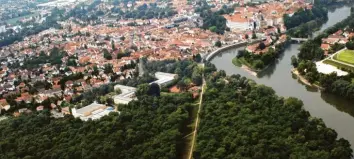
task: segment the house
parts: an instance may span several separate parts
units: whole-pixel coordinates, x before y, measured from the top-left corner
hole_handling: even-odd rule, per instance
[[[224,15],[224,17],[227,21],[226,25],[232,30],[246,30],[252,28],[253,24],[250,28],[250,24],[248,19],[240,13],[236,13],[230,16],[231,15]]]
[[[104,116],[109,114],[111,112],[115,110],[111,107],[108,107],[105,105],[94,102],[94,103],[91,104],[79,109],[74,108],[70,109],[72,110],[72,114],[76,119],[77,117],[84,121],[86,121],[90,119],[94,120],[99,119]]]
[[[321,45],[321,49],[325,51],[328,51],[330,49],[330,45],[328,44],[326,44],[322,43]]]

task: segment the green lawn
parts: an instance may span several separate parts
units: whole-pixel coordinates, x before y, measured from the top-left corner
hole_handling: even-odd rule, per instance
[[[354,68],[343,64],[337,62],[332,60],[324,60],[323,63],[331,65],[337,67],[339,69],[344,69],[354,71]]]
[[[353,64],[354,64],[354,50],[343,50],[334,57],[335,59],[346,63]]]
[[[252,65],[245,60],[244,57],[241,57],[239,58],[236,57],[232,59],[232,63],[236,66],[241,67],[242,65],[246,65],[248,67],[253,68]]]

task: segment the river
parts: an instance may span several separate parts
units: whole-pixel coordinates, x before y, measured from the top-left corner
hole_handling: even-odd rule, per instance
[[[338,134],[338,137],[342,137],[348,140],[351,144],[354,151],[354,103],[336,96],[324,93],[321,92],[314,88],[309,88],[296,79],[291,73],[292,66],[291,63],[291,56],[299,53],[300,44],[291,44],[286,48],[284,52],[278,60],[263,73],[257,77],[250,74],[244,70],[232,64],[232,60],[237,54],[238,50],[245,48],[237,48],[228,50],[215,56],[211,61],[219,70],[224,70],[229,75],[234,74],[238,74],[254,80],[259,84],[263,84],[273,88],[279,96],[290,97],[296,97],[302,100],[304,104],[304,108],[311,113],[312,116],[322,118],[326,125],[327,126],[336,130]],[[328,21],[319,29],[322,31],[349,16],[350,12],[350,7],[346,6],[339,6],[338,8],[330,10],[328,14]]]

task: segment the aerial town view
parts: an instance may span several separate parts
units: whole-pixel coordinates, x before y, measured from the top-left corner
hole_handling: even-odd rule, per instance
[[[112,158],[133,159],[239,159],[243,158],[262,159],[353,159],[354,144],[354,1],[350,0],[0,0],[0,159],[55,159],[59,158],[108,159]]]

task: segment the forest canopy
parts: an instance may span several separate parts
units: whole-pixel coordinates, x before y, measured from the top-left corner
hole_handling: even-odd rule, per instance
[[[309,112],[303,109],[303,102],[295,98],[286,98],[278,97],[271,88],[261,85],[257,85],[252,81],[238,75],[227,77],[224,72],[219,72],[209,77],[207,84],[207,89],[204,95],[203,108],[201,114],[201,122],[198,132],[196,149],[193,155],[197,159],[220,158],[226,159],[241,158],[260,158],[258,159],[270,158],[351,158],[352,152],[349,142],[344,139],[338,139],[337,134],[334,130],[326,127],[322,120],[310,116]]]

